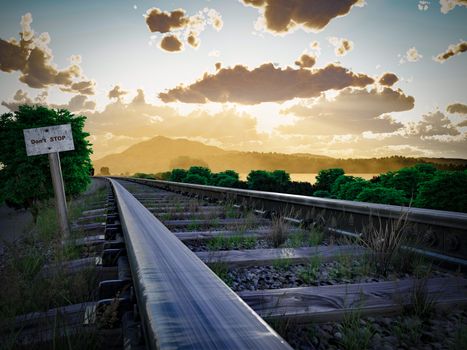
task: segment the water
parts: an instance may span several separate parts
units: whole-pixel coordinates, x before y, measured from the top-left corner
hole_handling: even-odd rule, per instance
[[[308,182],[312,183],[312,184],[316,182],[316,176],[319,174],[315,173],[309,173],[311,174],[303,173],[291,173],[290,176],[292,181]],[[352,173],[350,174],[344,174],[346,175],[350,175],[352,176],[364,178],[364,179],[369,180],[375,176],[380,175],[376,173]],[[248,173],[240,173],[240,179],[242,180],[246,180]]]

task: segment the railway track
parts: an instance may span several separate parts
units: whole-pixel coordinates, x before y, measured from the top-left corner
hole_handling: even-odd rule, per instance
[[[70,307],[70,317],[77,323],[99,328],[102,335],[114,339],[105,348],[148,349],[280,349],[421,348],[432,349],[457,347],[456,335],[466,331],[467,323],[467,280],[462,270],[465,266],[464,239],[467,219],[465,214],[430,211],[414,209],[404,217],[412,223],[406,226],[407,234],[423,231],[425,238],[437,239],[436,243],[423,241],[423,245],[401,249],[402,258],[411,259],[409,265],[390,265],[386,271],[378,270],[381,254],[375,254],[370,246],[360,243],[364,225],[372,221],[364,213],[377,213],[380,227],[395,221],[403,214],[400,208],[359,204],[354,208],[350,204],[269,193],[214,188],[207,186],[129,179],[110,179],[113,192],[104,203],[98,203],[79,220],[80,229],[88,235],[78,243],[92,248],[96,255],[70,263],[70,271],[88,263],[98,264],[101,275],[96,301],[82,306],[76,317],[78,306]],[[453,236],[456,244],[440,246],[438,241],[448,242]],[[352,226],[345,222],[351,218]]]
[[[167,183],[159,183],[159,188],[150,187],[140,181],[112,180],[126,243],[126,250],[132,271],[136,298],[140,310],[147,313],[140,317],[146,345],[162,348],[175,347],[208,348],[288,348],[287,344],[272,328],[264,328],[263,318],[297,348],[307,348],[304,343],[290,337],[282,325],[293,324],[295,329],[302,329],[311,323],[329,325],[338,323],[357,313],[359,318],[402,314],[414,305],[414,292],[422,292],[430,307],[447,310],[467,305],[467,279],[435,266],[429,275],[410,274],[393,271],[386,275],[371,273],[366,276],[358,276],[366,268],[357,264],[370,254],[368,248],[355,244],[355,239],[340,239],[339,230],[350,232],[335,226],[326,232],[332,236],[323,235],[324,225],[303,230],[300,226],[312,216],[288,215],[292,217],[276,215],[269,219],[271,208],[255,199],[209,196],[210,188],[200,193],[200,187],[194,186],[192,192],[178,188],[176,193],[167,190]],[[243,313],[256,315],[247,329],[259,327],[261,335],[252,346],[251,333],[244,334],[234,326],[245,323],[234,320]],[[430,250],[451,264],[462,260],[462,255],[457,253],[448,255],[446,251]],[[448,234],[461,232],[459,222],[439,219],[435,225],[448,224],[451,230]],[[148,308],[154,304],[164,304],[163,311],[182,310],[176,317],[164,315],[160,307]],[[130,228],[138,220],[152,224],[152,229]],[[216,301],[232,295],[233,290],[236,296],[223,306]],[[330,344],[308,344],[309,348],[325,348],[332,345],[332,338]],[[412,216],[428,225],[426,213]],[[277,212],[294,213],[294,209],[279,209],[276,202],[274,208]],[[164,324],[168,317],[177,320],[168,329]],[[228,321],[209,314],[213,312],[228,316]],[[149,263],[148,267],[135,266],[139,259]],[[242,308],[236,304],[247,303],[250,308]],[[460,221],[466,218],[449,212]],[[144,218],[136,219],[141,211],[145,212]],[[282,235],[281,242],[275,242],[277,234]],[[150,302],[147,296],[155,294],[156,298]],[[204,303],[209,294],[209,307]],[[140,271],[148,272],[146,278]],[[216,328],[210,324],[215,319]],[[426,246],[420,250],[429,251]],[[164,290],[157,290],[161,284]]]

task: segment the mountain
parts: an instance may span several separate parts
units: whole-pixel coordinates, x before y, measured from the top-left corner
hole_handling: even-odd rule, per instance
[[[467,160],[461,159],[429,158],[409,158],[398,156],[367,159],[338,159],[324,156],[302,153],[294,154],[229,151],[213,146],[209,146],[199,142],[182,139],[174,139],[158,136],[152,139],[133,145],[121,153],[108,155],[94,162],[94,167],[98,174],[101,167],[109,167],[111,174],[132,174],[137,172],[154,173],[166,171],[176,168],[187,168],[193,165],[207,166],[215,172],[231,169],[241,173],[247,173],[252,170],[272,170],[281,169],[291,173],[316,173],[323,168],[341,167],[348,173],[377,173],[395,170],[422,162],[428,162],[436,164],[439,168],[450,169],[467,169]]]

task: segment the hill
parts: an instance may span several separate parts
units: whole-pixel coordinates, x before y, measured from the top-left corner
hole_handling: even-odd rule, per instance
[[[213,146],[209,146],[199,142],[182,139],[174,139],[158,136],[152,139],[133,145],[123,152],[106,156],[94,162],[94,166],[98,174],[100,167],[109,167],[111,174],[132,174],[137,172],[154,173],[170,170],[174,168],[187,168],[193,165],[206,166],[216,172],[231,169],[241,173],[247,173],[252,169],[272,170],[281,169],[291,173],[316,173],[323,168],[341,167],[348,173],[377,173],[395,170],[422,162],[428,162],[436,164],[441,169],[467,169],[467,160],[461,159],[429,158],[410,158],[398,156],[366,159],[339,159],[323,156],[308,154],[291,154],[229,151]]]

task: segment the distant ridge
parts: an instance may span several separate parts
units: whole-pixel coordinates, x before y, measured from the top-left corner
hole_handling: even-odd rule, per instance
[[[338,159],[325,156],[301,153],[293,154],[229,151],[217,147],[206,145],[200,142],[183,139],[171,139],[160,135],[149,140],[141,142],[132,146],[120,153],[108,155],[93,162],[97,174],[101,167],[109,167],[111,174],[132,174],[136,172],[155,173],[170,170],[176,167],[186,168],[193,165],[207,166],[215,172],[231,169],[241,173],[247,173],[252,169],[272,170],[281,169],[291,173],[316,173],[323,168],[341,167],[348,173],[377,173],[395,170],[422,162],[429,162],[437,164],[441,168],[448,168],[467,169],[467,160],[463,159],[431,158],[409,158],[398,156],[367,159]]]

